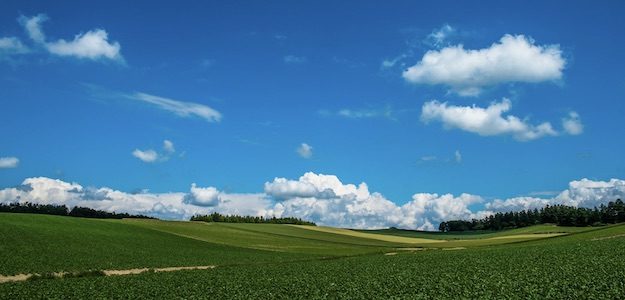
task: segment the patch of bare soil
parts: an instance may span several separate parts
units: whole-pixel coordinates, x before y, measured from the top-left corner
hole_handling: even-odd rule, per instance
[[[0,283],[15,282],[20,281],[24,281],[29,279],[32,275],[33,274],[16,274],[18,275],[6,276],[1,276],[0,274]]]
[[[604,237],[600,237],[591,239],[591,241],[596,241],[610,239],[622,237],[625,237],[625,234],[620,234],[618,235],[608,236]]]
[[[203,270],[215,268],[217,266],[211,265],[205,266],[191,266],[179,267],[149,268],[141,268],[118,270],[103,270],[102,273],[106,276],[116,276],[127,275],[140,274],[146,272],[169,272],[187,270]],[[40,276],[39,274],[19,274],[7,276],[0,275],[0,283],[16,282],[29,280],[31,277]],[[55,273],[47,274],[48,278],[59,278],[68,277],[74,273],[67,272],[59,272]]]

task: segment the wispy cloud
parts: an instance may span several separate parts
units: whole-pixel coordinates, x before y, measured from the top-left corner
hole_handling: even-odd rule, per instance
[[[455,28],[448,24],[444,24],[443,26],[439,28],[434,30],[428,35],[424,41],[424,43],[434,47],[439,48],[447,44],[448,38],[456,32]]]
[[[32,17],[20,16],[18,19],[19,22],[24,28],[29,37],[35,42],[44,44],[46,38],[41,27],[41,23],[45,22],[49,18],[44,14],[39,14]]]
[[[284,56],[283,59],[284,63],[289,64],[302,64],[307,62],[307,58],[303,56],[287,55],[288,56]]]
[[[168,153],[174,153],[176,151],[175,148],[174,143],[169,140],[164,140],[163,143],[163,150]]]
[[[22,54],[27,53],[31,50],[21,42],[21,40],[15,37],[2,37],[0,40],[0,59],[4,55]]]
[[[333,110],[323,109],[318,111],[318,114],[327,117],[334,116],[349,119],[372,119],[377,118],[390,120],[397,121],[397,115],[406,112],[411,111],[415,111],[410,109],[393,109],[390,105],[386,105],[386,106],[378,108],[345,108],[337,110]]]
[[[148,94],[139,92],[127,95],[126,97],[136,100],[151,104],[163,110],[173,113],[178,116],[183,117],[198,117],[210,122],[220,122],[222,118],[221,113],[206,105],[193,102],[189,102],[171,99]]]
[[[454,159],[456,163],[461,163],[462,161],[462,155],[460,151],[458,150],[456,150],[454,154]]]
[[[420,161],[424,162],[428,162],[437,160],[437,156],[429,155],[427,156],[422,156],[420,159]]]
[[[7,168],[16,168],[19,164],[20,160],[16,157],[0,157],[0,169]]]
[[[313,154],[313,147],[311,146],[306,143],[302,143],[296,150],[297,154],[303,158],[308,159],[312,158]]]
[[[456,150],[451,157],[447,156],[446,155],[441,157],[434,155],[425,155],[420,157],[417,162],[418,165],[430,164],[437,163],[435,164],[451,163],[460,164],[462,161],[462,155],[460,151]]]
[[[408,65],[408,60],[413,59],[418,53],[422,51],[424,47],[440,49],[444,46],[448,46],[453,39],[461,34],[458,29],[448,24],[444,24],[440,27],[432,30],[427,36],[423,37],[423,30],[405,30],[405,32],[409,32],[411,36],[406,41],[408,48],[402,53],[393,57],[383,59],[380,66],[381,70],[387,70],[392,68],[395,70],[400,68],[405,69]],[[418,36],[413,36],[416,31]]]

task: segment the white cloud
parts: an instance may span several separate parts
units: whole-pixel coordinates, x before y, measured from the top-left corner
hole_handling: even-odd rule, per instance
[[[154,150],[150,149],[144,151],[139,149],[135,149],[132,153],[132,155],[144,162],[151,163],[156,161],[159,157],[158,153]]]
[[[170,153],[170,154],[175,152],[176,151],[173,143],[169,140],[164,140],[163,143],[163,149],[166,153]]]
[[[461,163],[462,161],[462,155],[459,150],[456,150],[454,154],[454,159],[456,163]]]
[[[366,183],[355,184],[344,184],[334,175],[317,174],[309,172],[297,180],[288,180],[284,178],[277,178],[272,182],[265,183],[265,191],[267,195],[280,200],[274,207],[274,213],[279,216],[294,216],[315,221],[322,225],[355,228],[380,228],[392,226],[417,229],[434,230],[433,224],[451,218],[466,218],[471,217],[471,212],[467,206],[482,201],[480,197],[466,194],[456,197],[449,194],[440,196],[436,194],[415,194],[412,201],[402,206],[398,206],[379,193],[370,193]]]
[[[467,50],[461,45],[447,47],[440,50],[431,50],[425,53],[420,61],[403,72],[403,77],[410,82],[420,84],[437,85],[439,84],[449,86],[453,92],[463,96],[478,96],[483,87],[491,86],[507,82],[541,82],[561,79],[566,62],[558,45],[535,45],[535,41],[522,35],[504,35],[498,43],[494,43],[488,48],[476,50]]]
[[[40,14],[30,18],[23,16],[19,17],[19,22],[23,25],[30,38],[35,42],[42,45],[52,54],[60,56],[70,56],[83,59],[89,59],[93,60],[106,59],[123,62],[123,58],[120,52],[121,48],[120,44],[115,41],[108,42],[108,33],[103,29],[96,29],[75,35],[73,40],[69,41],[62,39],[52,42],[46,42],[46,36],[42,29],[42,23],[49,19],[45,14]]]
[[[129,98],[145,102],[156,106],[161,109],[171,112],[181,117],[198,117],[210,122],[219,122],[222,117],[221,113],[205,105],[197,103],[175,100],[138,92],[130,95],[125,95]]]
[[[390,106],[388,106],[382,109],[342,109],[337,112],[337,115],[343,117],[353,119],[378,118],[385,118],[389,119],[394,120],[393,115],[393,111]]]
[[[24,27],[27,33],[32,40],[38,43],[45,43],[45,35],[41,28],[41,24],[49,18],[44,14],[40,14],[29,18],[24,16],[20,16],[19,20],[20,24]]]
[[[567,118],[563,118],[562,121],[562,125],[564,129],[565,132],[571,135],[578,135],[582,133],[584,128],[578,113],[571,111],[573,112],[569,112],[569,116]]]
[[[195,183],[192,183],[190,191],[184,198],[183,201],[185,203],[191,204],[199,206],[208,206],[206,207],[217,206],[221,202],[220,193],[216,188],[212,187],[208,187],[204,188],[200,187],[197,187]]]
[[[482,197],[464,193],[457,196],[447,194],[415,193],[409,202],[400,207],[377,192],[370,192],[366,183],[354,184],[344,184],[334,175],[315,174],[310,172],[295,180],[277,178],[265,184],[265,193],[247,194],[231,194],[222,192],[213,187],[199,187],[192,183],[189,193],[149,193],[145,191],[138,193],[128,193],[108,188],[83,187],[79,184],[42,177],[28,178],[18,187],[0,189],[0,203],[25,202],[88,207],[101,210],[149,215],[167,219],[187,219],[196,214],[220,213],[272,217],[298,217],[313,221],[321,225],[354,228],[383,228],[393,226],[403,228],[426,230],[436,230],[439,223],[446,220],[481,218],[495,212],[539,208],[546,205],[561,204],[583,207],[594,207],[620,198],[625,200],[625,180],[616,179],[605,181],[596,181],[585,179],[570,182],[568,189],[551,198],[519,197],[485,203],[485,210],[473,211],[471,207],[485,202]]]
[[[419,159],[423,162],[428,162],[437,160],[437,156],[429,155],[427,156],[423,156]]]
[[[554,197],[550,198],[524,197],[518,197],[501,200],[496,200],[485,205],[487,209],[495,211],[513,211],[538,208],[548,205],[555,205],[557,204],[570,206],[591,208],[619,199],[625,199],[625,180],[616,179],[612,179],[608,181],[595,181],[584,178],[578,181],[570,181],[568,189],[561,192]]]
[[[172,154],[176,153],[176,150],[173,142],[169,140],[163,140],[163,152],[158,152],[152,149],[145,150],[135,149],[132,153],[132,155],[145,162],[151,163],[159,161],[162,162],[169,160]]]
[[[284,56],[283,59],[284,63],[291,64],[301,64],[307,62],[307,58],[302,56],[286,55],[288,56]]]
[[[305,143],[302,143],[296,150],[297,153],[303,158],[304,158],[308,159],[312,157],[313,153],[313,147]]]
[[[26,178],[19,187],[0,189],[0,203],[26,202],[46,204],[65,205],[70,207],[79,206],[112,212],[148,215],[166,219],[188,219],[195,214],[208,214],[215,211],[226,214],[252,215],[267,216],[267,208],[271,207],[271,202],[262,194],[230,194],[220,193],[218,206],[201,206],[190,203],[186,203],[185,199],[189,199],[189,195],[194,195],[206,201],[205,189],[193,186],[189,193],[128,193],[104,187],[100,188],[84,187],[76,183],[70,183],[59,180],[42,177]]]
[[[438,48],[443,46],[446,44],[446,40],[450,37],[449,36],[455,33],[456,29],[449,25],[450,24],[445,24],[440,28],[435,30],[426,37],[425,42],[425,43]]]
[[[0,157],[0,169],[5,168],[16,168],[19,164],[19,159],[16,157]]]
[[[79,58],[85,58],[95,60],[103,58],[120,61],[123,59],[120,53],[121,45],[117,42],[108,42],[108,33],[102,29],[97,29],[95,30],[91,30],[85,33],[77,34],[72,41],[66,41],[63,39],[46,44],[48,51],[53,54],[61,56],[71,56]]]
[[[383,60],[381,65],[381,69],[388,69],[394,67],[394,66],[399,64],[403,65],[403,60],[409,57],[408,56],[407,54],[402,54],[390,59],[385,59]]]
[[[545,199],[534,197],[513,197],[505,200],[497,199],[485,205],[486,209],[491,210],[497,212],[516,211],[525,210],[529,210],[543,207],[551,203],[550,199]]]
[[[405,109],[401,110],[395,110],[389,105],[385,105],[387,106],[376,108],[358,108],[354,109],[348,108],[344,108],[336,111],[323,109],[318,111],[319,114],[325,116],[335,116],[348,119],[365,119],[382,118],[390,120],[396,120],[394,115],[397,113],[402,113],[410,110]]]
[[[14,37],[3,37],[1,38],[0,39],[0,57],[5,54],[21,54],[29,52],[29,50],[18,38]]]
[[[505,98],[500,103],[494,102],[485,108],[473,106],[457,106],[449,105],[445,102],[442,103],[435,100],[423,104],[421,116],[421,120],[426,123],[433,121],[439,121],[443,123],[444,127],[448,129],[455,128],[485,136],[504,135],[508,134],[513,136],[516,140],[525,141],[532,140],[547,136],[554,136],[558,134],[549,122],[545,122],[537,125],[531,125],[526,121],[512,115],[503,116],[503,114],[511,109],[511,101]]]

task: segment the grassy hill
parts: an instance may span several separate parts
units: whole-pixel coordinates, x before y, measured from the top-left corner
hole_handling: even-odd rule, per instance
[[[238,224],[141,220],[104,220],[21,214],[0,214],[0,275],[69,271],[214,265],[215,269],[119,276],[49,279],[0,284],[0,299],[38,298],[136,298],[147,297],[170,298],[353,298],[392,297],[429,298],[433,295],[450,298],[500,298],[504,297],[531,298],[618,298],[625,294],[625,224],[594,228],[567,228],[544,225],[499,232],[456,235],[418,232],[358,231],[332,228],[266,224]]]

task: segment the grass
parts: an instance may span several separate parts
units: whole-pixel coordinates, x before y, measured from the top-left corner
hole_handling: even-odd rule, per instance
[[[292,260],[310,257],[291,252],[278,254],[272,251],[265,251],[215,243],[188,238],[126,223],[119,220],[102,220],[43,215],[0,213],[0,275],[10,275],[24,273],[70,272],[98,269],[127,269],[131,268],[231,264]]]
[[[258,265],[242,265],[221,267],[211,270],[145,274],[130,276],[79,278],[25,282],[0,285],[0,298],[142,298],[150,297],[167,298],[200,298],[204,297],[238,299],[262,298],[303,299],[343,298],[367,299],[374,298],[411,298],[415,299],[444,298],[526,298],[531,299],[588,298],[607,299],[621,298],[625,290],[625,226],[620,225],[558,237],[511,244],[472,248],[456,251],[443,251],[435,250],[408,252],[390,256],[376,254],[338,259]]]
[[[386,243],[368,239],[356,238],[313,232],[297,227],[273,224],[242,224],[220,223],[190,222],[163,221],[151,220],[123,220],[127,224],[132,224],[140,227],[213,243],[254,249],[294,253],[321,255],[327,256],[346,255],[354,255],[382,251],[386,248],[397,247],[397,243]],[[314,228],[310,226],[302,226]]]
[[[497,231],[489,231],[491,230],[481,231],[453,232],[441,233],[443,232],[432,232],[412,230],[394,229],[396,228],[373,230],[351,230],[353,231],[372,234],[386,235],[403,237],[445,240],[455,240],[478,239],[524,234],[553,233],[572,233],[590,230],[594,228],[590,227],[564,227],[547,224],[541,224],[522,228]]]
[[[353,234],[350,230],[311,229],[306,227],[266,224],[214,224],[136,220],[99,220],[46,216],[0,214],[0,243],[1,274],[29,271],[45,274],[50,272],[91,270],[217,264],[216,269],[118,276],[88,276],[72,278],[38,280],[0,284],[0,299],[45,298],[219,298],[239,299],[260,298],[308,299],[329,298],[493,298],[557,299],[562,298],[621,298],[625,293],[625,224],[593,228],[566,228],[550,226],[537,226],[501,232],[462,235],[462,240],[433,234],[439,242],[422,244],[460,248],[455,251],[426,250],[422,251],[396,251],[396,256],[381,255],[407,244],[369,236],[382,233]]]

